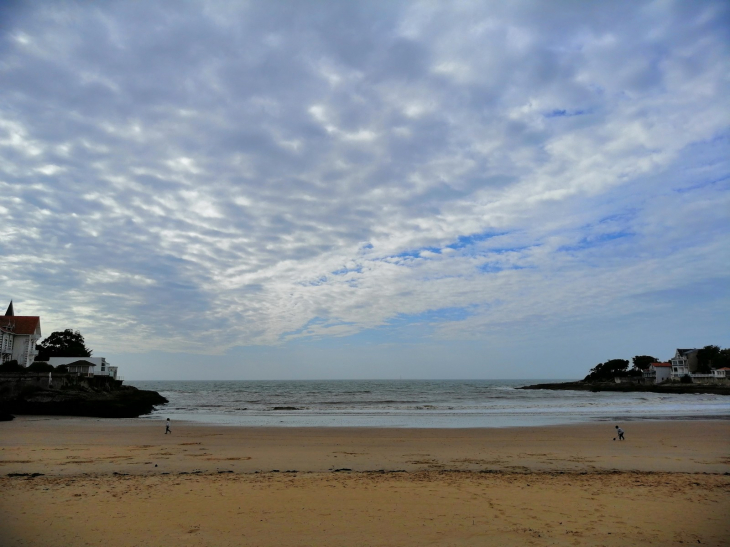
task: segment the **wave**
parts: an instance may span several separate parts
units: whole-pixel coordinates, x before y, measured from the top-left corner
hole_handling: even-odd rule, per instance
[[[529,425],[613,419],[617,417],[651,419],[665,419],[678,416],[715,416],[730,420],[730,400],[714,395],[689,397],[680,395],[642,393],[610,393],[534,391],[514,388],[531,382],[525,381],[399,381],[242,382],[167,382],[133,383],[137,387],[159,391],[171,401],[168,405],[161,407],[147,418],[156,419],[169,417],[211,423],[254,425],[342,426],[346,425],[394,427],[490,427],[498,425]]]

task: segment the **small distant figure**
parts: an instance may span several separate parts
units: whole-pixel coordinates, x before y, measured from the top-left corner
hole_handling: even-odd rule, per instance
[[[165,434],[171,433],[170,424],[170,420],[171,419],[167,418],[166,425]]]
[[[625,440],[624,437],[624,431],[619,426],[615,426],[618,435],[618,439],[621,441]]]

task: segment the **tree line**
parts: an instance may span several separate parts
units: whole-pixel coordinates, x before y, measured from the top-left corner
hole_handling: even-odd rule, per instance
[[[633,356],[632,361],[621,359],[612,359],[604,363],[600,363],[591,369],[583,381],[597,381],[612,380],[618,376],[639,376],[653,363],[661,361],[655,357],[647,355]],[[698,350],[697,355],[698,366],[697,372],[703,374],[709,374],[711,370],[730,366],[730,348],[722,349],[716,345],[708,345]]]

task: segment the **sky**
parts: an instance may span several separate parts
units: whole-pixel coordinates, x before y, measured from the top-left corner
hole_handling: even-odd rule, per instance
[[[579,378],[598,362],[647,354],[667,360],[677,347],[730,346],[730,4],[725,1],[335,1],[80,1],[3,2],[0,10],[0,303],[14,301],[16,315],[40,315],[44,335],[67,328],[81,331],[96,356],[106,356],[126,379]]]

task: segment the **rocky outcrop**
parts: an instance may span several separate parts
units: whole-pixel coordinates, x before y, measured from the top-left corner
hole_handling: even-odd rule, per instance
[[[31,415],[57,415],[120,418],[137,417],[151,412],[156,405],[166,404],[168,400],[155,391],[140,390],[134,387],[108,383],[96,386],[83,383],[78,383],[58,389],[43,387],[35,385],[25,385],[20,391],[14,390],[6,391],[0,399],[0,414]]]
[[[686,384],[674,382],[669,382],[661,384],[636,384],[608,382],[585,382],[580,381],[576,382],[551,383],[525,386],[518,389],[572,390],[597,392],[602,391],[625,392],[647,392],[680,394],[689,393],[730,395],[730,384],[726,385],[710,384]]]

